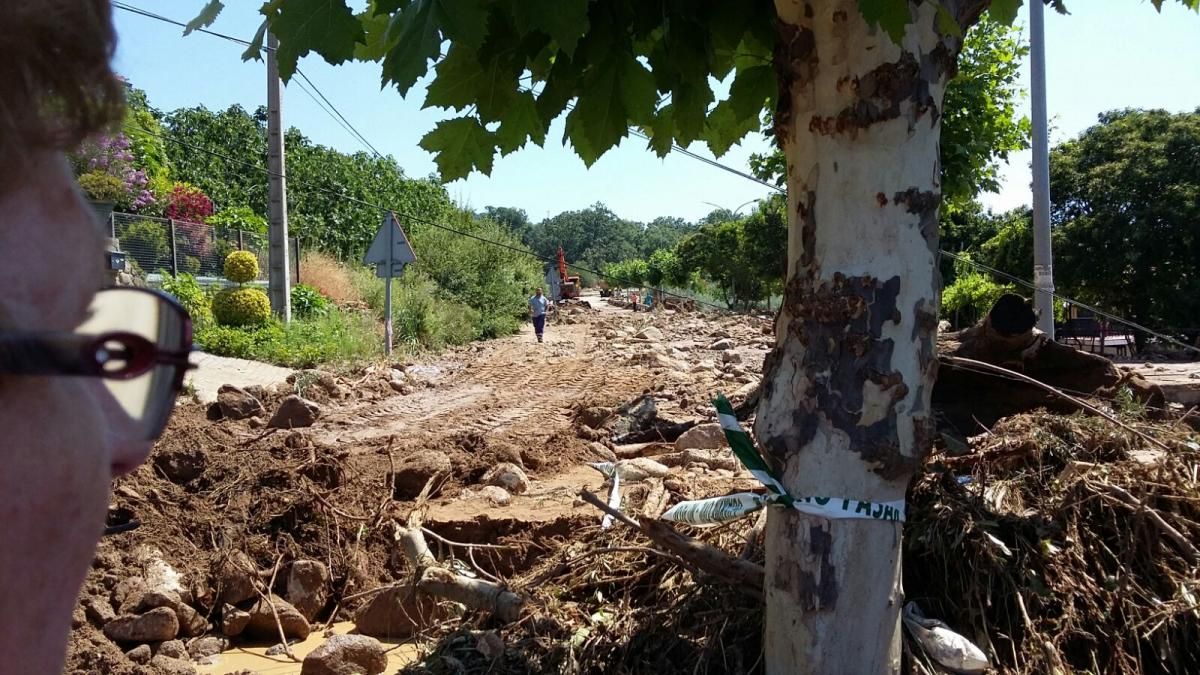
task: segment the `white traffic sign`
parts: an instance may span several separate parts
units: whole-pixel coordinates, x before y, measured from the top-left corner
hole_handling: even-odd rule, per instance
[[[376,266],[378,277],[388,278],[402,275],[404,266],[416,262],[416,256],[404,232],[393,213],[389,211],[363,259],[364,264]]]
[[[388,356],[392,353],[393,339],[392,305],[392,278],[401,276],[406,265],[416,262],[416,256],[403,230],[392,212],[388,212],[381,226],[363,259],[364,264],[376,266],[377,276],[385,279],[385,352]]]

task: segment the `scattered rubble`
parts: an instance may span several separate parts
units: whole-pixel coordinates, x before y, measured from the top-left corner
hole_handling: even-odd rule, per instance
[[[772,332],[770,318],[635,314],[602,308],[569,315],[577,323],[550,326],[551,342],[534,354],[529,336],[471,346],[427,364],[379,365],[357,372],[298,371],[285,386],[224,391],[225,407],[182,406],[146,467],[116,481],[112,502],[137,514],[141,528],[103,540],[83,591],[66,672],[187,672],[235,647],[300,639],[335,622],[352,621],[361,635],[329,638],[303,662],[303,673],[382,672],[387,641],[421,637],[422,654],[406,673],[649,672],[761,672],[761,601],[729,578],[762,576],[762,523],[703,529],[666,529],[656,518],[674,504],[763,488],[732,456],[709,402],[717,392],[730,395],[749,430]],[[975,401],[986,426],[939,427],[936,453],[911,489],[903,559],[905,592],[955,633],[979,645],[998,672],[1200,672],[1195,599],[1200,592],[1200,508],[1191,468],[1200,462],[1200,442],[1186,423],[1157,415],[1153,389],[1089,360],[1105,383],[1078,387],[1132,428],[1170,445],[1170,453],[1103,419],[1060,408],[1041,392],[993,406],[990,378],[968,372],[935,397],[955,421]],[[619,476],[620,516],[639,524],[600,529],[601,511],[578,497],[582,489],[606,499],[613,474]],[[668,542],[697,544],[716,566],[679,565],[675,559],[693,554]],[[253,420],[270,417],[269,429],[253,429]]]

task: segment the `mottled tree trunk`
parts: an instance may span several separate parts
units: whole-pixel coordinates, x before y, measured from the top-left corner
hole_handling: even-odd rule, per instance
[[[930,398],[936,371],[937,248],[940,112],[946,82],[952,74],[961,39],[938,33],[935,2],[910,3],[912,21],[900,46],[864,20],[857,0],[776,1],[780,22],[776,61],[781,87],[775,127],[787,157],[790,229],[788,279],[777,323],[777,345],[768,360],[755,429],[761,444],[793,495],[877,503],[903,500],[909,480],[932,443]],[[768,673],[872,674],[897,672],[900,664],[901,524],[884,520],[826,519],[773,508],[767,526],[765,649]],[[980,10],[950,9],[967,26]]]

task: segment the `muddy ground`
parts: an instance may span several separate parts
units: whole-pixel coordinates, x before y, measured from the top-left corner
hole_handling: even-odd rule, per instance
[[[381,364],[349,373],[301,372],[275,387],[226,391],[215,405],[183,404],[145,466],[115,484],[109,524],[136,519],[141,526],[103,539],[77,608],[66,673],[159,673],[761,673],[762,592],[684,562],[623,523],[603,530],[599,510],[581,499],[580,490],[606,496],[605,477],[590,464],[649,455],[666,475],[623,483],[623,513],[658,516],[669,503],[761,488],[702,427],[688,431],[687,443],[655,443],[654,433],[715,421],[710,399],[717,393],[751,401],[772,336],[767,318],[635,313],[591,299],[592,305],[565,311],[541,345],[529,334],[472,345],[425,361]],[[985,649],[997,673],[1174,673],[1200,670],[1200,481],[1200,443],[1195,418],[1097,388],[1093,411],[1006,410],[994,424],[940,425],[935,450],[910,488],[904,542],[904,591],[923,608]],[[517,621],[502,620],[499,601],[482,612],[426,593],[430,567],[516,591],[525,602]],[[680,530],[752,566],[763,563],[761,538],[750,537],[752,518],[713,528]],[[941,672],[906,630],[904,673]],[[410,535],[421,527],[433,562],[415,579]],[[957,399],[981,401],[1000,390],[991,379],[979,379]],[[380,638],[367,644],[333,636],[350,630]],[[303,428],[272,428],[287,411]],[[299,659],[315,647],[326,660]]]
[[[607,411],[652,392],[660,421],[673,422],[715,420],[709,400],[715,392],[744,396],[757,379],[770,339],[767,319],[645,315],[613,308],[593,297],[591,307],[572,308],[549,327],[546,344],[536,344],[530,334],[473,345],[422,363],[401,362],[330,377],[308,372],[274,388],[250,390],[263,405],[262,414],[246,419],[212,419],[216,405],[182,404],[147,464],[115,484],[111,510],[141,522],[139,528],[104,538],[82,594],[66,672],[109,673],[169,672],[187,661],[158,659],[162,639],[112,640],[103,633],[115,614],[142,615],[155,601],[139,602],[130,589],[165,566],[179,575],[171,602],[189,605],[204,618],[191,630],[181,626],[176,636],[187,648],[200,634],[219,635],[235,604],[222,602],[223,567],[231,561],[252,561],[261,588],[289,600],[288,571],[296,560],[320,562],[329,574],[309,622],[313,632],[353,617],[371,590],[402,580],[406,564],[398,558],[390,522],[404,519],[427,479],[443,470],[428,504],[425,527],[450,541],[513,546],[480,552],[479,566],[501,579],[518,575],[584,531],[598,529],[600,514],[577,497],[581,487],[600,492],[604,477],[587,463],[612,459],[610,434],[598,430]],[[728,469],[691,468],[679,498],[719,494],[754,483]],[[320,416],[311,427],[290,430],[265,428],[264,421],[293,393],[319,404]],[[528,481],[509,490],[483,489],[488,470],[503,462],[518,466]],[[226,648],[280,643],[277,637],[260,632],[236,634]],[[207,655],[189,660],[220,673],[220,656]],[[152,662],[139,646],[149,643]],[[179,651],[171,642],[166,655]]]

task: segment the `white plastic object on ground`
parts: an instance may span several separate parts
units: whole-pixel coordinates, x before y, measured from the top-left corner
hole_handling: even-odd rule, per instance
[[[926,618],[913,600],[905,604],[903,615],[903,622],[928,655],[945,668],[957,673],[972,675],[985,672],[990,665],[988,658],[978,647],[965,637],[953,631],[944,623],[938,620]]]
[[[730,495],[700,500],[679,502],[660,516],[664,520],[698,526],[711,526],[738,519],[762,509],[768,504],[767,499],[761,495],[753,493],[738,493]]]
[[[615,472],[611,478],[612,483],[608,501],[608,505],[611,509],[619,511],[621,502],[620,485],[620,472]],[[606,513],[603,518],[601,525],[602,529],[608,529],[613,525],[614,517],[610,514]]]

